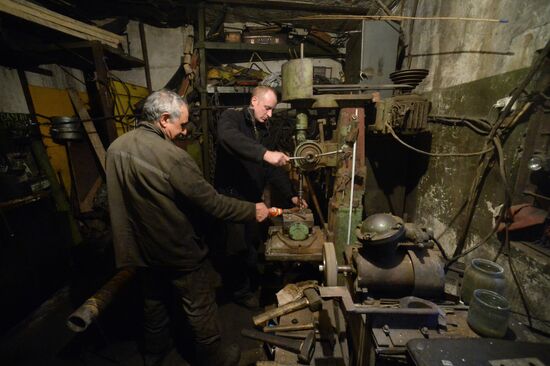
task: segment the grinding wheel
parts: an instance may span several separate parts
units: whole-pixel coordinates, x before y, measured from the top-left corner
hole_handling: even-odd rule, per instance
[[[324,278],[324,282],[325,286],[337,286],[337,282],[338,268],[335,250],[334,244],[331,242],[325,242],[323,246],[323,258]]]

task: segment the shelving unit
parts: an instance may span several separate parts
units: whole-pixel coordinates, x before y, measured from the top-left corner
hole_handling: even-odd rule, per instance
[[[255,87],[247,86],[222,86],[208,85],[207,88],[207,92],[208,94],[217,93],[215,92],[222,94],[235,94],[250,93],[253,89]]]
[[[266,44],[230,43],[220,42],[198,42],[197,47],[207,50],[207,58],[216,64],[245,62],[249,61],[254,52],[260,54],[263,60],[277,60],[295,58],[295,56],[300,54],[300,45],[290,43],[286,44],[271,45]],[[333,49],[329,48],[323,48],[315,45],[305,44],[304,49],[305,54],[309,57],[325,57],[336,58],[345,56]]]
[[[195,46],[199,51],[200,62],[199,66],[200,80],[200,123],[203,133],[202,147],[203,161],[203,172],[206,178],[210,176],[212,163],[209,158],[211,149],[208,127],[208,94],[216,92],[224,94],[246,94],[251,92],[254,87],[246,86],[207,86],[207,63],[218,65],[232,63],[248,62],[254,53],[258,53],[264,61],[293,59],[300,55],[300,45],[291,43],[285,44],[260,44],[215,42],[206,40],[206,29],[204,3],[200,3],[197,7],[197,15],[198,25],[195,36],[196,42]],[[332,47],[326,47],[310,44],[304,44],[304,52],[308,57],[325,58],[342,58],[345,56]]]

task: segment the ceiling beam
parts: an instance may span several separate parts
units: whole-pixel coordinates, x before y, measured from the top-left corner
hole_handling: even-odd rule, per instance
[[[90,41],[98,41],[106,45],[117,48],[124,40],[124,37],[91,25],[79,21],[55,12],[25,0],[0,0],[0,12],[9,14],[57,31],[82,39]]]
[[[205,2],[212,4],[225,4],[233,6],[238,6],[254,8],[290,10],[299,11],[306,11],[318,13],[331,13],[351,15],[367,15],[372,9],[363,7],[353,6],[340,6],[324,4],[317,1],[301,1],[279,0],[208,0]]]

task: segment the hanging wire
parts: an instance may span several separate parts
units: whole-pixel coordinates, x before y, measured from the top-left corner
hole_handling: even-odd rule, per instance
[[[487,153],[493,151],[494,147],[489,148],[481,151],[468,153],[433,153],[418,149],[408,144],[398,137],[390,124],[387,121],[385,125],[393,138],[406,147],[418,153],[434,157],[469,157],[483,155]]]

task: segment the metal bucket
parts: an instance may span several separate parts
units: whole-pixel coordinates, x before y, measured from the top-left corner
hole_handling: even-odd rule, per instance
[[[80,121],[77,117],[72,117],[63,116],[59,117],[55,117],[51,118],[51,122],[50,133],[54,141],[58,143],[63,143],[69,141],[78,141],[83,139],[83,132],[82,125]]]

